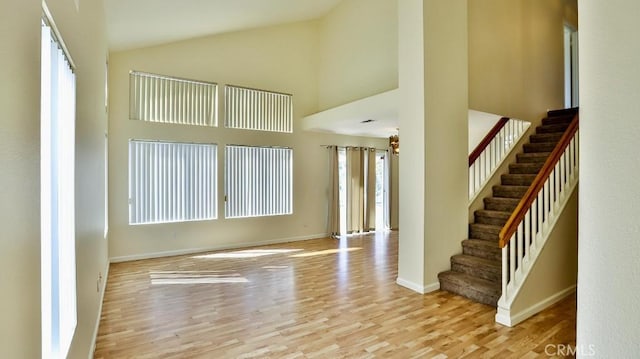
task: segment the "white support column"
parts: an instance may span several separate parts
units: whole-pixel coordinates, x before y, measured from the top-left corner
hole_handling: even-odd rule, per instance
[[[467,2],[463,0],[399,0],[399,40],[400,136],[401,140],[400,169],[400,238],[398,283],[419,292],[428,292],[439,288],[437,274],[450,268],[450,256],[460,251],[460,241],[467,237],[468,167],[467,159],[468,105]]]
[[[638,219],[640,198],[638,148],[640,129],[638,124],[640,83],[640,42],[638,41],[640,1],[614,0],[605,2],[580,0],[579,5],[580,16],[579,43],[580,79],[580,118],[579,161],[580,165],[577,334],[578,357],[611,358],[636,358],[640,352],[640,327],[637,314],[640,309],[640,259],[640,226]]]

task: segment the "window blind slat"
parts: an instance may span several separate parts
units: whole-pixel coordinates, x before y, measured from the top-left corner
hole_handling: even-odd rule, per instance
[[[292,214],[292,199],[291,165],[293,150],[289,148],[273,148],[227,145],[225,151],[226,168],[225,179],[225,191],[227,198],[225,205],[225,218],[234,218]]]
[[[165,76],[133,71],[130,74],[130,93],[129,97],[130,103],[130,119],[143,121],[203,126],[217,126],[217,84],[192,80],[187,80]]]
[[[130,170],[129,174],[130,212],[129,220],[130,224],[141,224],[186,221],[215,219],[217,215],[217,202],[216,197],[217,190],[216,160],[217,144],[195,144],[130,140],[129,145]]]
[[[284,94],[261,90],[250,89],[227,85],[225,88],[225,96],[227,107],[225,119],[225,126],[231,128],[290,133],[293,131],[293,125],[292,96]]]

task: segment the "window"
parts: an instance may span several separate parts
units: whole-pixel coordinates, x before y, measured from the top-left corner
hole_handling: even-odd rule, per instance
[[[225,177],[226,205],[226,218],[234,218],[279,215],[292,214],[293,201],[292,168],[293,150],[289,148],[267,147],[254,147],[230,145],[226,147],[226,173]]]
[[[198,144],[136,140],[129,140],[129,224],[143,224],[217,219],[217,144]]]
[[[42,23],[41,42],[41,232],[41,268],[42,358],[66,358],[77,325],[76,296],[75,221],[75,108],[76,87],[73,63],[55,26],[47,9],[43,3],[45,15]]]
[[[207,82],[183,79],[140,72],[132,71],[130,75],[130,119],[153,122],[206,126],[217,126],[217,84]]]
[[[293,132],[293,112],[292,95],[227,85],[225,88],[226,110],[226,117],[225,126],[231,128],[290,133]]]

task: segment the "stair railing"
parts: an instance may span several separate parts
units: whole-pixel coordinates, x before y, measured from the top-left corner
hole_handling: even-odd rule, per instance
[[[499,245],[502,249],[502,295],[498,303],[498,319],[503,311],[508,311],[515,297],[555,223],[578,182],[579,164],[579,135],[578,130],[579,116],[576,114],[569,126],[545,162],[542,168],[499,234]]]
[[[492,128],[469,156],[469,199],[471,203],[493,175],[504,159],[530,126],[530,122],[502,117]]]

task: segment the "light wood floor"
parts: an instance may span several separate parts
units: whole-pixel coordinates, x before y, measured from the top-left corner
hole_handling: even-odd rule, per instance
[[[460,358],[525,358],[544,357],[547,344],[575,344],[575,296],[571,297],[514,328],[503,327],[494,322],[495,309],[442,291],[421,295],[396,285],[398,233],[359,236],[340,240],[322,239],[259,247],[248,250],[226,251],[113,264],[109,275],[94,358]]]

